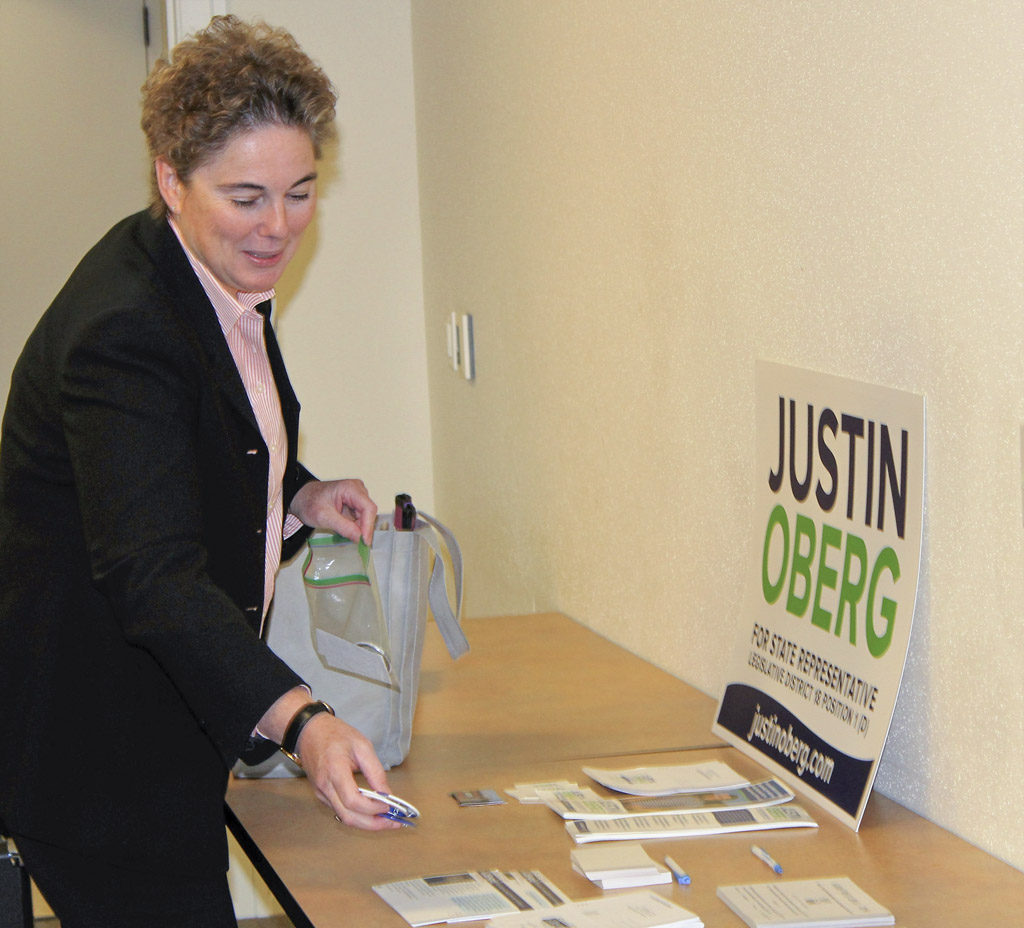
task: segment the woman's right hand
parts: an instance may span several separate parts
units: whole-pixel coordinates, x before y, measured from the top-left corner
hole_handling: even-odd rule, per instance
[[[307,721],[300,731],[295,750],[317,798],[331,809],[340,823],[368,830],[383,830],[403,827],[399,823],[381,816],[388,806],[361,794],[354,773],[361,773],[370,788],[378,792],[390,793],[385,772],[372,744],[361,732],[327,712],[319,712]],[[309,691],[302,685],[288,691],[275,701],[260,720],[257,730],[262,736],[278,744],[282,743],[290,723],[300,711],[312,702]]]
[[[390,793],[385,772],[370,741],[355,728],[327,713],[321,713],[309,721],[303,729],[298,740],[298,755],[317,798],[331,809],[341,824],[368,830],[400,829],[402,824],[380,815],[388,809],[385,804],[365,796],[360,792],[354,774],[361,772],[370,788],[378,792]]]

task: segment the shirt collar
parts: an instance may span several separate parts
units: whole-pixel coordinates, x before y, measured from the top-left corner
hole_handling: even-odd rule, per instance
[[[232,293],[221,284],[206,265],[191,251],[173,218],[168,217],[168,221],[215,310],[221,327],[225,334],[233,328],[245,312],[259,312],[256,308],[274,298],[276,291],[272,289],[260,292],[238,291]]]

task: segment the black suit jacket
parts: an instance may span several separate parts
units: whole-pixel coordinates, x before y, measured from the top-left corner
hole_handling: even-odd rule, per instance
[[[222,804],[228,772],[265,708],[300,680],[258,640],[263,601],[268,452],[211,304],[168,224],[141,213],[115,226],[85,257],[33,331],[14,370],[0,443],[0,818],[13,831],[130,866],[173,868],[188,871],[226,865]],[[284,505],[310,476],[295,459],[299,411],[270,325],[265,334],[290,442]]]

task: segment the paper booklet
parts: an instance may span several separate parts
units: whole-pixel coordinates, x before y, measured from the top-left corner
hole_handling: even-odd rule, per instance
[[[629,797],[622,800],[601,797],[591,789],[561,790],[542,794],[546,804],[564,819],[598,820],[691,812],[733,808],[750,808],[784,803],[794,799],[794,794],[781,780],[769,778],[746,786],[693,793],[659,796]]]
[[[682,813],[673,815],[660,815],[592,821],[574,820],[565,822],[565,828],[577,844],[596,841],[617,840],[647,840],[663,838],[676,838],[746,831],[802,827],[818,827],[816,823],[804,809],[796,805],[789,804],[761,808]]]
[[[590,844],[575,848],[571,853],[571,861],[574,869],[603,889],[631,888],[670,883],[672,879],[672,871],[649,856],[640,844],[631,842],[627,843],[613,843]]]
[[[539,910],[550,910],[569,901],[568,897],[537,871],[505,871],[492,870],[431,876],[376,885],[371,888],[414,928],[433,924],[480,920],[497,916]]]
[[[847,877],[810,880],[774,881],[770,883],[720,886],[717,891],[719,897],[752,928],[860,928],[864,926],[887,926],[896,923],[893,914],[879,904]]]
[[[749,780],[741,776],[726,764],[718,760],[695,764],[655,766],[618,770],[584,767],[583,772],[603,786],[612,790],[638,796],[655,796],[731,788],[747,785]]]
[[[637,891],[566,904],[550,911],[499,917],[488,923],[491,928],[598,928],[703,928],[703,921],[695,914],[653,891]]]

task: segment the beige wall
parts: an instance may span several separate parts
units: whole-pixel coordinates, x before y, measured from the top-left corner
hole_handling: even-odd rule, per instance
[[[1015,799],[1003,799],[1024,754],[1024,599],[1021,456],[1024,397],[1022,275],[1022,56],[1024,9],[1014,0],[886,3],[560,0],[412,0],[427,332],[437,332],[452,309],[476,316],[478,380],[469,386],[446,370],[442,350],[429,352],[436,497],[465,546],[470,615],[558,608],[717,697],[745,596],[751,540],[754,361],[762,357],[926,395],[928,432],[925,542],[917,617],[905,683],[877,784],[886,792],[1022,868],[1024,840]]]

